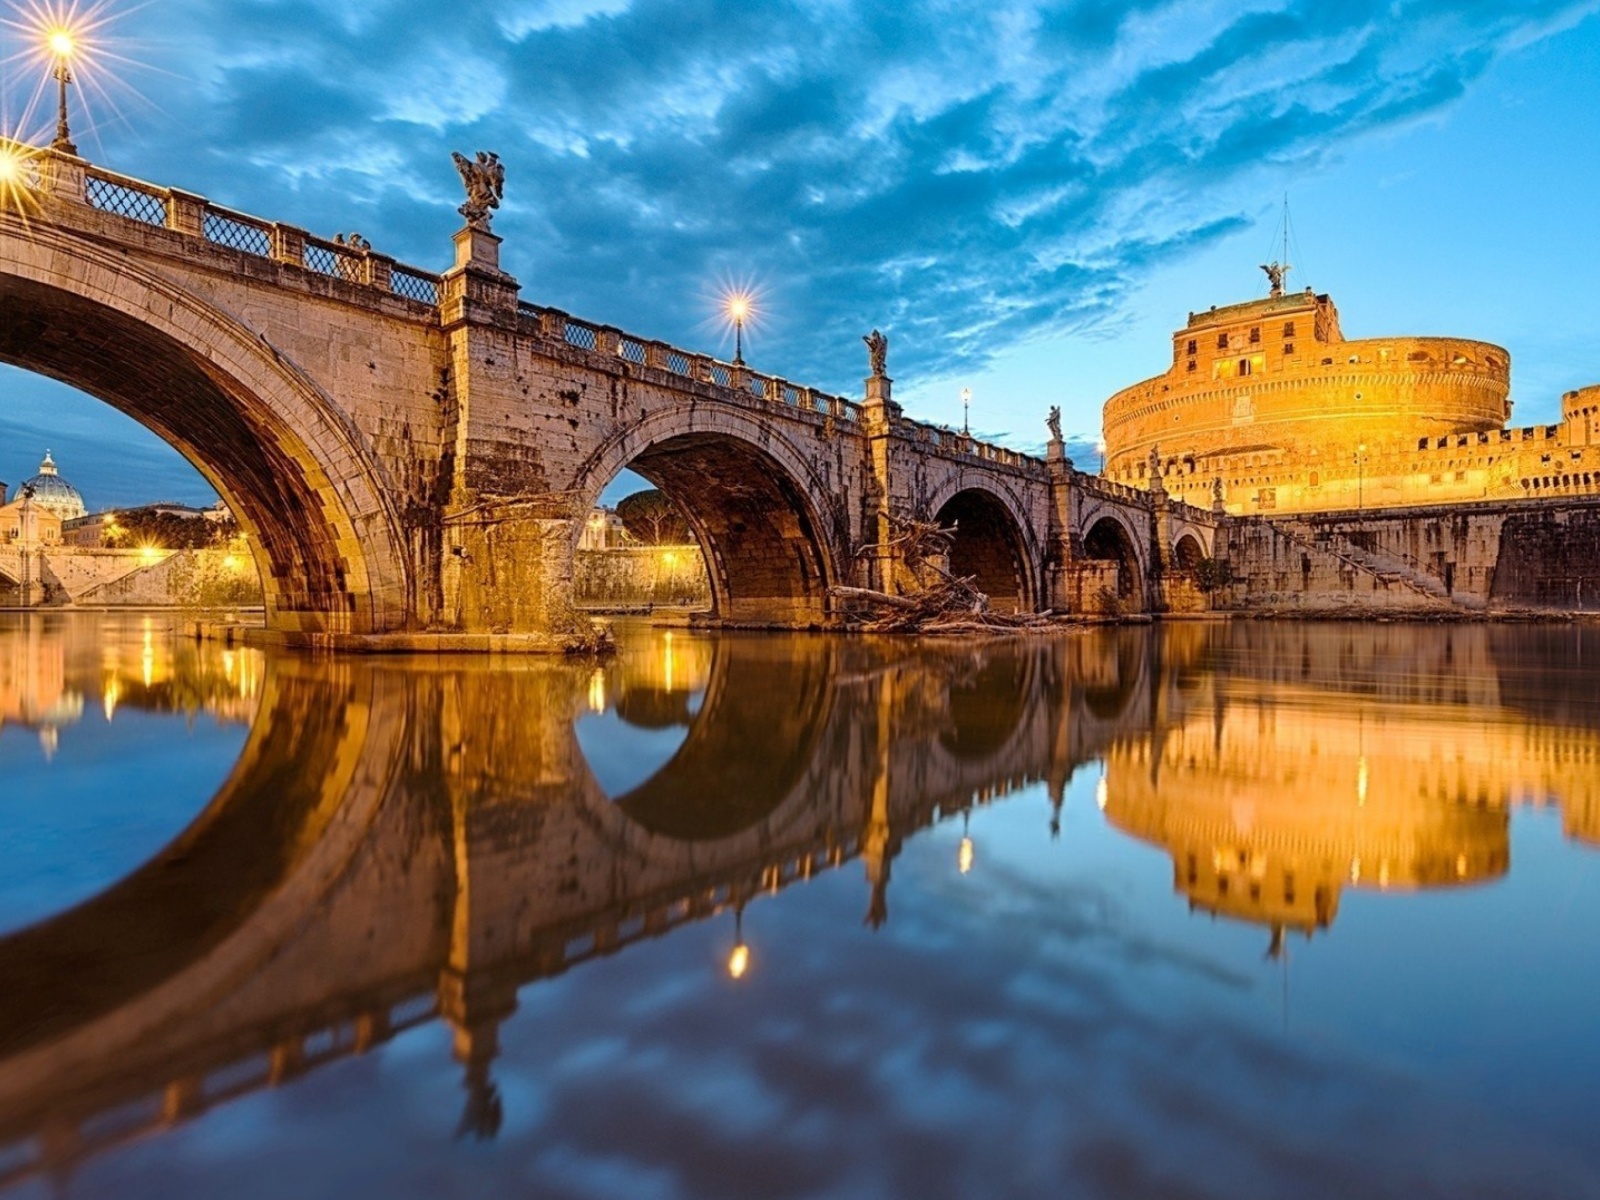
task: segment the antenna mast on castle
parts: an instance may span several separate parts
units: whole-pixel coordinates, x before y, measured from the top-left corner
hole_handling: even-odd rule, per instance
[[[1270,289],[1269,296],[1279,297],[1285,294],[1284,282],[1292,268],[1289,261],[1290,225],[1288,197],[1286,192],[1284,199],[1284,207],[1281,225],[1283,236],[1281,257],[1270,263],[1262,264],[1261,268],[1269,278]]]

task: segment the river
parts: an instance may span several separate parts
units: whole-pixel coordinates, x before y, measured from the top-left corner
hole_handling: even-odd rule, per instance
[[[1591,1131],[1600,1060],[1600,629],[1560,626],[1184,623],[979,645],[621,627],[614,660],[300,658],[184,641],[169,614],[0,614],[0,1196],[11,1197],[831,1197],[1600,1197],[1600,1144]]]

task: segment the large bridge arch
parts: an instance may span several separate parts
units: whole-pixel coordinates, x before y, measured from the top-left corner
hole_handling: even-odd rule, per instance
[[[1147,607],[1147,541],[1119,510],[1111,506],[1095,506],[1084,513],[1082,523],[1082,543],[1084,554],[1091,559],[1116,562],[1119,568],[1118,579],[1119,600],[1133,611],[1145,611]]]
[[[1038,541],[1024,506],[1012,492],[998,482],[957,478],[951,479],[935,491],[927,507],[933,519],[943,527],[955,526],[956,534],[950,551],[950,569],[953,575],[976,578],[976,587],[990,597],[991,605],[998,611],[1032,612],[1040,606]]]
[[[413,606],[405,543],[391,497],[396,495],[355,424],[300,369],[246,322],[82,236],[36,221],[20,233],[9,215],[0,245],[0,361],[68,383],[133,417],[183,454],[227,500],[250,539],[263,580],[269,627],[293,633],[381,632],[409,625]]]
[[[571,489],[585,514],[597,503],[604,488],[625,467],[642,476],[676,502],[684,512],[706,556],[715,617],[732,625],[818,626],[828,619],[828,587],[841,581],[840,565],[848,557],[836,530],[839,520],[830,510],[829,489],[808,460],[771,422],[741,411],[695,407],[654,413],[612,435],[582,466]],[[575,554],[582,522],[575,522],[567,553]]]

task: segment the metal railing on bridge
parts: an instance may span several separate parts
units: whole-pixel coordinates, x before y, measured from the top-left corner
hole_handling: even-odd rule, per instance
[[[299,228],[223,207],[197,195],[149,183],[90,164],[83,167],[83,200],[94,209],[152,227],[168,229],[262,259],[293,265],[316,275],[373,288],[416,303],[436,307],[440,299],[441,277],[376,252],[358,234],[324,239]],[[576,319],[559,310],[523,302],[518,310],[536,332],[580,349],[748,395],[759,401],[859,427],[863,408],[859,402],[756,371],[741,363],[732,363],[631,334],[611,326]],[[1029,472],[1042,472],[1044,463],[1035,457],[943,427],[901,417],[896,432],[946,455],[971,457],[993,465]],[[47,160],[47,153],[26,147],[28,163]]]
[[[660,342],[638,337],[612,326],[584,321],[557,309],[521,302],[518,311],[535,333],[586,351],[747,394],[768,403],[856,424],[861,420],[861,406],[856,402],[753,370],[744,364],[727,362]]]
[[[219,206],[202,197],[145,182],[91,165],[84,170],[84,200],[90,207],[146,225],[175,230],[217,245],[266,259],[291,264],[318,275],[375,288],[413,302],[434,306],[438,305],[440,277],[373,251],[359,235],[324,239],[297,228]]]

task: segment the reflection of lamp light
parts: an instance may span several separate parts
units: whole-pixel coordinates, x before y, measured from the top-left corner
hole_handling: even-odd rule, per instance
[[[1106,809],[1108,801],[1108,788],[1106,776],[1102,773],[1096,784],[1095,793],[1096,805],[1102,812]]]
[[[1364,806],[1367,798],[1369,781],[1368,762],[1363,754],[1358,760],[1356,788],[1358,806]]]
[[[968,828],[969,813],[963,813],[963,835],[958,847],[957,863],[959,873],[963,875],[969,873],[973,865],[975,856],[975,849],[973,840],[967,832]]]
[[[736,931],[736,941],[727,961],[727,970],[730,977],[735,980],[741,979],[748,971],[750,960],[750,951],[742,935],[742,906],[735,911]]]

